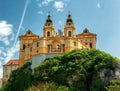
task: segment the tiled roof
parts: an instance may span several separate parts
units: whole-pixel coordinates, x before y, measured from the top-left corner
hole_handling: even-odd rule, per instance
[[[19,64],[19,60],[17,59],[13,59],[15,60],[10,60],[5,64],[3,65],[5,66],[14,65],[18,65]]]

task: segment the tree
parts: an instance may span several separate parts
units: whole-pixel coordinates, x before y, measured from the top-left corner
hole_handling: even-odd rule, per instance
[[[32,71],[30,67],[31,63],[30,62],[26,63],[23,67],[16,69],[18,70],[13,71],[6,85],[5,86],[4,91],[23,91],[28,87],[31,85],[33,79],[32,75]]]
[[[116,80],[111,80],[110,85],[106,87],[106,90],[109,91],[120,91],[120,79]]]

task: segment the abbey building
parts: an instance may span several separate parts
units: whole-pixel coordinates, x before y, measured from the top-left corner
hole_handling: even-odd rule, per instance
[[[20,38],[20,51],[19,62],[19,66],[22,66],[24,63],[26,61],[37,55],[42,54],[63,54],[71,50],[76,49],[85,49],[96,48],[96,34],[91,33],[88,29],[84,29],[82,33],[78,34],[76,34],[76,30],[74,24],[74,23],[71,17],[71,13],[70,15],[69,13],[64,27],[64,31],[58,30],[58,32],[59,33],[55,34],[55,29],[54,29],[52,20],[50,14],[48,14],[48,15],[43,28],[43,37],[41,37],[31,32],[33,31],[29,30],[28,30],[25,35],[21,35]]]

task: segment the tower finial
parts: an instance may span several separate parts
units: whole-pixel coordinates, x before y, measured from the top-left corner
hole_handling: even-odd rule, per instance
[[[70,15],[70,13],[72,12],[68,11],[68,15]]]
[[[72,17],[71,16],[70,12],[71,13],[72,12],[68,11],[68,18]]]
[[[48,18],[52,17],[50,15],[50,11],[48,11]]]
[[[50,15],[50,11],[48,11],[48,15]]]

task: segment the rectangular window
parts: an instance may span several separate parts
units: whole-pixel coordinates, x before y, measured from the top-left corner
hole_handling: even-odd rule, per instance
[[[76,46],[76,42],[74,42],[74,46]]]
[[[39,47],[39,42],[37,42],[37,47]]]

